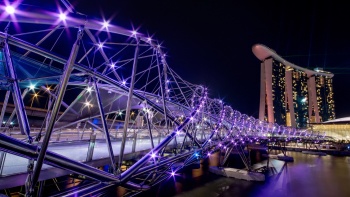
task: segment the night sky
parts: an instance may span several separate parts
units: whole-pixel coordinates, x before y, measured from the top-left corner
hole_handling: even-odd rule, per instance
[[[261,43],[274,50],[288,61],[300,66],[312,69],[316,67],[322,68],[335,74],[333,82],[335,97],[336,118],[350,116],[350,86],[350,31],[347,27],[350,23],[349,4],[327,1],[243,1],[195,0],[165,0],[161,1],[147,0],[126,0],[122,1],[112,0],[85,0],[71,1],[77,11],[85,14],[92,18],[113,18],[111,23],[130,29],[137,28],[140,33],[151,35],[155,39],[161,42],[167,55],[167,62],[180,76],[191,83],[202,84],[208,87],[211,98],[219,98],[241,112],[256,117],[258,116],[260,77],[260,62],[253,54],[251,48],[254,44]],[[36,3],[41,1],[28,1]]]

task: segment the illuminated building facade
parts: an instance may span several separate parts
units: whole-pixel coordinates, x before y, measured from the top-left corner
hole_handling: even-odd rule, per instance
[[[330,120],[335,119],[335,114],[332,81],[333,74],[319,69],[311,70],[297,66],[283,59],[272,50],[262,45],[253,45],[253,52],[257,58],[261,60],[261,83],[260,96],[259,119],[267,121],[270,123],[276,123],[299,128],[306,128],[309,123],[318,123]]]

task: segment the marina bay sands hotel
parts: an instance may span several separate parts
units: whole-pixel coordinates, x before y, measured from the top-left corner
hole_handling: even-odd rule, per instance
[[[335,119],[335,112],[333,95],[332,78],[334,74],[317,68],[313,70],[307,69],[288,62],[271,49],[261,44],[257,44],[252,47],[253,54],[261,61],[261,77],[259,119],[264,120],[270,123],[276,123],[288,126],[300,128],[306,128],[309,123],[319,123],[330,120]]]

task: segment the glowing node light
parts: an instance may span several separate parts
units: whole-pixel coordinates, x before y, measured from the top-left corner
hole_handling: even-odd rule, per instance
[[[87,106],[90,106],[90,101],[89,103],[88,101],[84,103],[86,107]]]
[[[153,152],[151,155],[152,158],[155,158],[156,156],[155,152],[154,154]]]
[[[115,64],[113,62],[110,66],[112,67],[110,68],[114,68],[115,66]]]
[[[123,81],[122,84],[125,85],[126,85],[126,81]]]
[[[61,12],[59,16],[60,20],[65,21],[66,19],[66,14],[62,13]]]
[[[103,27],[106,28],[108,28],[109,24],[108,21],[104,21],[103,23]]]
[[[7,5],[5,9],[8,14],[14,14],[15,12],[15,8],[13,6],[9,5],[8,6]]]
[[[175,176],[175,172],[171,172],[171,175],[174,176]]]
[[[137,31],[133,30],[132,33],[132,35],[136,35],[137,33]]]
[[[87,87],[87,91],[90,92],[92,91],[92,87]]]
[[[99,43],[98,46],[99,48],[103,48],[103,43]]]
[[[34,90],[35,88],[35,86],[31,84],[29,87],[30,90]]]

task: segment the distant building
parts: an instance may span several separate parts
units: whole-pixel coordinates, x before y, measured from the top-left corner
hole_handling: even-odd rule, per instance
[[[309,123],[319,123],[330,120],[335,119],[335,113],[332,80],[333,74],[318,68],[311,70],[295,65],[285,60],[269,48],[263,45],[258,44],[253,46],[252,50],[255,55],[261,61],[261,77],[260,100],[259,119],[268,121],[270,123],[275,123],[300,128],[306,128]]]

